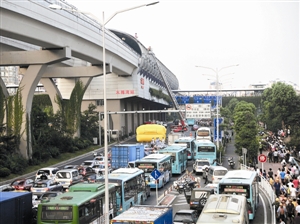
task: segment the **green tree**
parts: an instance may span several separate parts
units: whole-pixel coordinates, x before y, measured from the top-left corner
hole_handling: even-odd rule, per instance
[[[296,93],[292,86],[279,82],[272,85],[272,87],[267,89],[263,92],[262,99],[263,110],[262,121],[266,123],[269,130],[276,132],[280,128],[284,128],[288,125],[291,125],[291,117],[295,118],[293,115],[295,106],[298,108],[295,104],[300,102],[297,98]]]
[[[93,137],[98,137],[99,135],[99,112],[95,111],[96,107],[94,104],[89,104],[88,109],[84,111],[83,112],[81,118],[81,138],[86,139],[92,142],[93,141]],[[104,131],[101,131],[101,132],[103,136]]]
[[[245,102],[246,101],[241,101],[235,106],[234,113],[234,129],[236,134],[235,139],[235,146],[237,150],[236,152],[240,155],[242,155],[242,148],[246,148],[247,149],[248,159],[253,160],[253,158],[256,158],[258,152],[259,144],[257,137],[257,123],[255,115],[255,111],[256,111],[254,104]]]

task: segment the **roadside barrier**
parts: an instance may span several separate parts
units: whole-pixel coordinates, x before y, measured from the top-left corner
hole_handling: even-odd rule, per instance
[[[269,203],[269,207],[271,211],[271,215],[272,221],[271,223],[276,224],[276,215],[275,206],[272,206],[272,203],[275,202],[276,198],[275,192],[274,191],[268,180],[267,180],[262,176],[260,176],[260,181],[259,183],[260,191],[263,191],[266,195]],[[241,166],[240,169],[243,170],[251,170],[251,168],[242,164],[239,165]]]

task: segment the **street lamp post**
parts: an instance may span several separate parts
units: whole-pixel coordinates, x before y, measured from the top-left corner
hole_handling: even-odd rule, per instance
[[[129,8],[117,11],[110,16],[106,21],[105,18],[105,14],[103,10],[102,15],[102,22],[101,22],[96,18],[97,21],[101,24],[102,28],[102,38],[103,56],[103,60],[102,58],[103,64],[103,95],[104,109],[103,113],[104,117],[103,121],[104,123],[104,149],[105,159],[104,163],[105,167],[105,187],[106,185],[105,192],[105,223],[109,223],[109,201],[108,180],[108,151],[107,130],[107,105],[106,84],[106,66],[105,39],[105,25],[118,14],[128,11],[146,6],[150,6],[159,3],[159,1],[158,1],[147,4],[144,4]],[[75,11],[81,13],[92,15],[94,17],[92,13],[72,9],[66,8],[62,8],[61,6],[55,5],[50,5],[49,8],[53,9],[57,9],[69,11]]]
[[[217,150],[219,150],[219,72],[224,69],[231,67],[238,66],[238,64],[234,65],[232,65],[223,67],[220,69],[217,68],[215,69],[209,67],[203,66],[195,66],[197,67],[204,68],[212,70],[215,74],[216,82],[216,93],[217,103],[216,107],[217,111],[216,120],[216,138]],[[221,156],[221,150],[219,154],[220,156],[220,164],[222,163]]]

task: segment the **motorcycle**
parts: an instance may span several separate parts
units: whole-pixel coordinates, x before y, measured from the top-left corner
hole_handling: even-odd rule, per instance
[[[232,157],[231,157],[229,158],[228,159],[228,164],[231,169],[234,169],[235,163]]]
[[[97,156],[97,152],[95,150],[93,153],[93,157],[96,157]]]
[[[188,180],[184,179],[180,181],[175,181],[173,182],[173,186],[178,192],[180,194],[184,192],[188,192],[195,188],[197,183],[196,181]]]

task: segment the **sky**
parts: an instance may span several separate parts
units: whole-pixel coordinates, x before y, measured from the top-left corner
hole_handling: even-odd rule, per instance
[[[299,89],[299,20],[300,5],[298,0],[289,1],[249,0],[205,0],[160,0],[158,4],[152,6],[139,8],[116,15],[112,20],[107,23],[106,28],[118,30],[133,35],[137,32],[138,40],[146,47],[151,47],[156,57],[179,79],[179,89],[186,90],[210,89],[210,83],[216,80],[218,70],[219,82],[226,88],[247,88],[252,84],[266,84],[273,80],[282,81],[294,85]],[[103,11],[106,19],[112,16],[115,12],[148,3],[154,2],[157,0],[136,0],[132,1],[122,0],[66,0],[80,10],[88,12],[102,20]],[[208,69],[196,66],[208,67]]]

